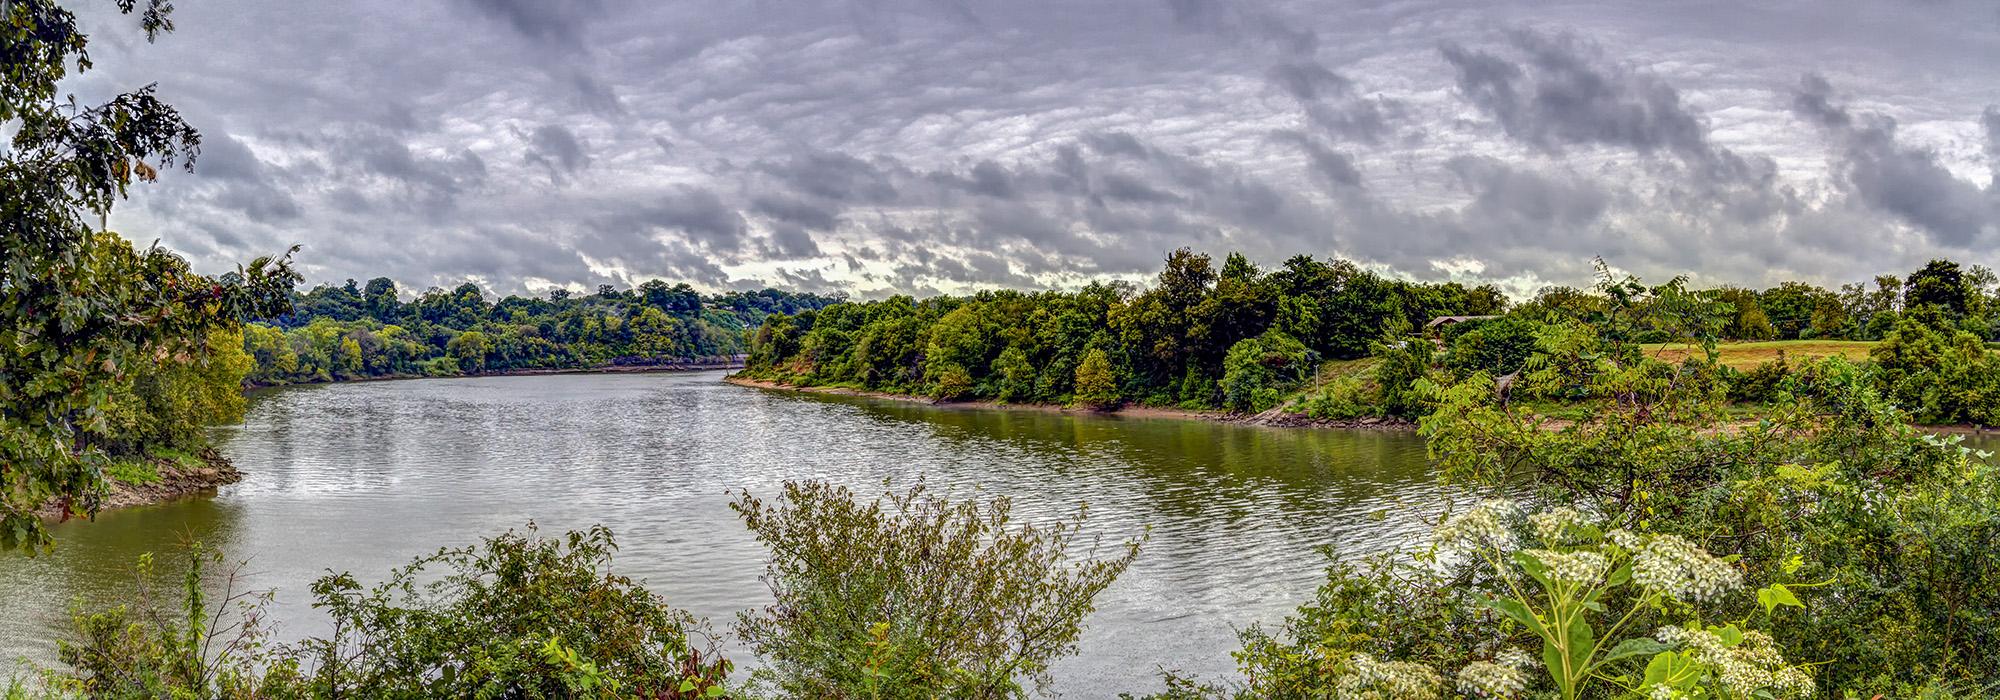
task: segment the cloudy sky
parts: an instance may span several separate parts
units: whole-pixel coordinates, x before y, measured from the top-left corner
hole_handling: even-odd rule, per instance
[[[1111,0],[717,0],[355,0],[344,2],[184,0],[175,15],[180,30],[151,45],[101,6],[86,14],[98,69],[71,83],[84,99],[153,82],[205,135],[197,173],[171,173],[113,215],[113,226],[139,241],[161,240],[209,271],[296,243],[311,282],[390,276],[408,290],[472,280],[500,293],[664,279],[718,289],[769,285],[870,295],[1074,285],[1092,277],[1148,277],[1173,247],[1242,252],[1270,264],[1296,253],[1349,257],[1411,278],[1497,281],[1513,292],[1586,279],[1593,255],[1649,278],[1689,272],[1701,283],[1842,282],[1913,268],[1934,255],[1995,266],[2000,224],[2000,7],[1989,1],[1833,0],[1687,2]]]

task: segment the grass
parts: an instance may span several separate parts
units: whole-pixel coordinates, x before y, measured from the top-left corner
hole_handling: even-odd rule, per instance
[[[1791,360],[1838,356],[1857,361],[1867,359],[1871,349],[1877,345],[1876,341],[1800,340],[1725,343],[1718,346],[1719,362],[1734,369],[1746,370],[1777,359],[1781,354]],[[1685,344],[1649,344],[1644,347],[1646,352],[1657,355],[1661,360],[1676,361],[1700,352],[1699,347]]]

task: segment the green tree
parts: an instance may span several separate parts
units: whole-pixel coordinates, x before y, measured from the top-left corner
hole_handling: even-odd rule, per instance
[[[1029,400],[1035,395],[1035,381],[1038,373],[1030,361],[1026,352],[1016,345],[1009,345],[993,362],[991,373],[999,382],[997,396],[1001,401],[1014,402]]]
[[[492,342],[488,335],[479,331],[466,331],[455,336],[447,343],[446,351],[463,370],[477,372],[484,368],[488,354],[491,350]]]
[[[1118,379],[1107,354],[1103,350],[1094,348],[1084,354],[1075,371],[1075,401],[1081,405],[1102,409],[1114,408],[1122,399]]]
[[[0,119],[11,145],[0,156],[0,549],[49,542],[35,511],[52,501],[65,515],[93,513],[104,490],[105,457],[97,445],[111,436],[104,410],[115,386],[153,357],[199,347],[209,330],[280,311],[295,276],[285,261],[260,260],[233,274],[212,280],[190,273],[184,261],[157,247],[137,252],[124,239],[92,227],[136,183],[156,179],[160,168],[191,167],[201,137],[149,87],[117,95],[99,105],[78,105],[57,95],[73,64],[79,73],[93,68],[72,12],[52,0],[22,0],[0,4],[8,76],[0,85]],[[166,1],[124,0],[119,9],[136,14],[148,40],[172,28]]]
[[[1904,308],[1909,309],[1925,306],[1937,307],[1949,319],[1954,322],[1965,317],[1971,308],[1974,292],[1966,282],[1965,276],[1957,263],[1947,260],[1931,260],[1923,267],[1909,275],[1904,286]]]

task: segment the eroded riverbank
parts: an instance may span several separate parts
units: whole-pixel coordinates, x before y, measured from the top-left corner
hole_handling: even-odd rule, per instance
[[[1270,413],[1249,415],[1215,411],[1204,411],[1131,405],[1108,411],[1088,408],[1052,404],[1008,403],[978,400],[964,401],[940,401],[928,397],[837,387],[794,385],[730,375],[723,380],[734,385],[777,391],[869,398],[912,403],[943,408],[1027,411],[1077,415],[1175,419],[1263,427],[1380,430],[1415,432],[1416,422],[1394,418],[1366,418],[1346,420],[1317,419],[1296,414]]]

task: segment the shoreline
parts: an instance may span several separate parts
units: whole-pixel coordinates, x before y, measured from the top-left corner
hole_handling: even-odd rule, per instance
[[[132,507],[159,504],[187,498],[212,494],[218,487],[242,481],[243,473],[211,446],[193,455],[203,463],[198,467],[189,467],[176,460],[160,457],[145,457],[156,469],[159,479],[151,483],[125,483],[106,477],[111,490],[100,503],[96,514]],[[77,515],[65,513],[54,504],[46,504],[35,513],[42,518],[59,522],[75,519],[92,519],[94,515]]]
[[[1325,420],[1290,414],[1266,417],[1262,414],[1234,414],[1224,412],[1141,406],[1128,406],[1110,411],[1052,404],[1012,403],[985,400],[939,401],[921,396],[839,387],[793,385],[767,380],[747,378],[732,374],[724,377],[723,381],[733,385],[766,390],[856,397],[923,404],[943,408],[1010,410],[1083,415],[1201,421],[1245,426],[1294,429],[1379,430],[1414,432],[1418,425],[1412,421],[1383,418],[1347,420]]]
[[[605,365],[594,367],[570,368],[525,368],[473,374],[460,374],[437,376],[414,374],[399,374],[321,381],[278,384],[255,384],[244,387],[248,391],[288,387],[316,386],[338,384],[433,379],[446,379],[492,377],[607,374],[678,373],[721,371],[735,371],[743,369],[741,365],[727,366],[636,365]]]

